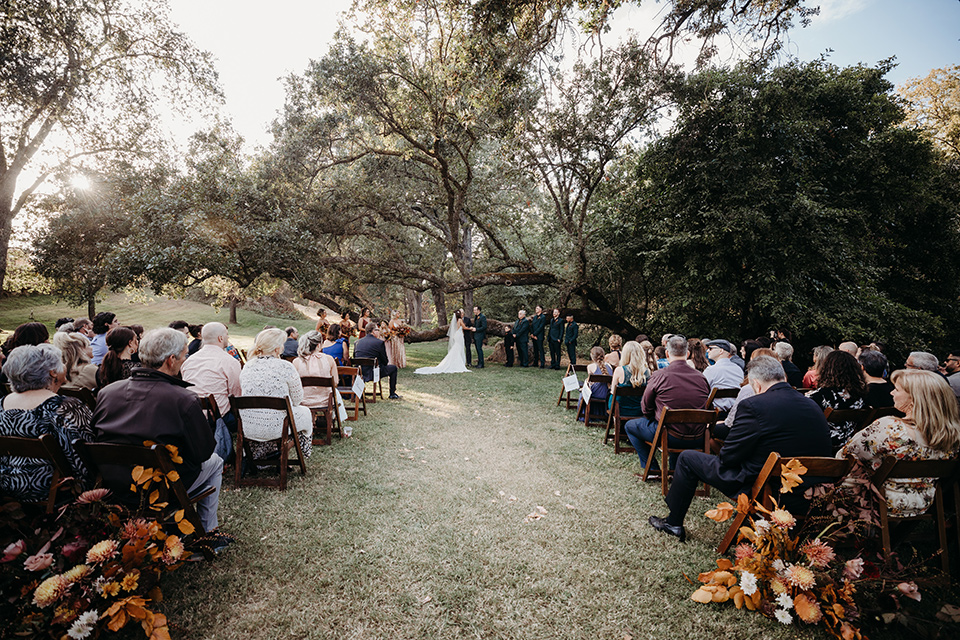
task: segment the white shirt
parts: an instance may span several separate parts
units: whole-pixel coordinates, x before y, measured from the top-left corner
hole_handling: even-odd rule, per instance
[[[184,380],[193,384],[189,389],[201,396],[213,395],[222,414],[230,411],[229,396],[241,396],[240,373],[241,367],[238,361],[227,353],[224,349],[216,345],[209,344],[204,346],[186,360],[182,366],[181,373]]]

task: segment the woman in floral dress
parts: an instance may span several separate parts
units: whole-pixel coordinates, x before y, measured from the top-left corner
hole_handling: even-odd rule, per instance
[[[390,337],[386,341],[386,349],[388,357],[388,363],[396,366],[401,369],[405,367],[406,363],[404,339],[404,332],[405,324],[403,320],[399,318],[399,311],[393,311],[388,326],[388,333]]]
[[[827,354],[819,364],[818,388],[805,394],[824,409],[847,410],[862,409],[867,407],[864,397],[867,390],[862,368],[856,358],[847,352],[836,350]],[[834,452],[838,450],[849,441],[860,425],[855,422],[829,422],[832,448]]]
[[[919,370],[900,370],[893,373],[891,380],[895,386],[893,393],[895,407],[905,414],[903,418],[891,417],[881,418],[855,435],[838,453],[836,457],[853,457],[876,470],[887,455],[902,460],[938,460],[956,458],[960,444],[960,414],[955,396],[947,382],[935,372]],[[932,478],[887,480],[884,485],[888,509],[891,515],[912,516],[924,513],[934,501],[935,487]]]

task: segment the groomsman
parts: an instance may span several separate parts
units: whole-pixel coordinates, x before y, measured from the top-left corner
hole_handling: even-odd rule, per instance
[[[568,314],[566,317],[566,326],[563,339],[567,349],[569,359],[571,364],[576,364],[576,352],[578,333],[578,326],[572,314]]]
[[[525,368],[529,366],[528,338],[530,330],[530,321],[526,317],[526,311],[522,309],[518,311],[518,320],[515,324],[512,332],[519,352],[520,366]]]
[[[469,335],[465,335],[464,345],[466,357],[466,366],[471,367],[472,365],[472,354],[474,346],[473,343],[473,320],[468,316],[464,315],[462,319],[466,328],[465,331],[470,332]]]
[[[514,336],[512,332],[513,328],[511,325],[506,325],[505,330],[504,338],[505,356],[506,360],[505,365],[507,367],[514,367]]]
[[[541,368],[545,368],[544,338],[547,319],[543,311],[542,306],[536,305],[535,309],[536,313],[531,320],[531,328],[530,330],[533,341],[534,351],[534,366]]]
[[[564,332],[564,321],[560,317],[560,309],[554,308],[552,314],[554,315],[550,321],[549,336],[549,341],[551,357],[551,369],[560,370],[559,362],[561,358],[561,344]]]
[[[484,362],[483,343],[486,337],[487,325],[487,320],[485,316],[482,312],[480,306],[474,306],[473,310],[474,314],[474,321],[471,330],[473,333],[473,342],[477,351],[477,368],[484,368]]]

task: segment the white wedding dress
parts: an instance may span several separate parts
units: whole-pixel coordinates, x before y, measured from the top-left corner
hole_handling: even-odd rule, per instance
[[[437,366],[431,367],[424,367],[416,369],[413,373],[420,374],[438,374],[471,372],[466,366],[466,357],[464,337],[464,331],[459,325],[455,317],[451,319],[450,329],[448,332],[448,352],[441,362]]]

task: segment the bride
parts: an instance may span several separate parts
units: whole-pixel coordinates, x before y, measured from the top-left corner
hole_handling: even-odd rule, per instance
[[[463,309],[458,309],[451,320],[448,335],[448,353],[437,366],[419,368],[413,373],[420,374],[435,374],[471,372],[466,366],[466,357],[464,335],[465,324],[462,319]]]

